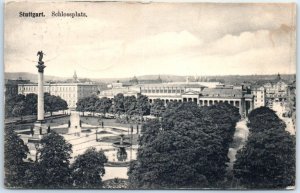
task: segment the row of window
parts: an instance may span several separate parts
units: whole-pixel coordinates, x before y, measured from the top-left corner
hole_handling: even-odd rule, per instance
[[[46,86],[44,87],[45,91],[74,91],[76,90],[76,86],[56,86],[52,87]],[[37,91],[38,89],[38,87],[36,86],[26,86],[22,87],[19,87],[19,90],[22,91],[22,90],[25,91]],[[97,89],[97,87],[93,86],[95,87],[87,86],[89,87],[82,86],[78,87],[79,92],[80,91],[84,91],[89,90],[96,91]]]
[[[234,105],[238,107],[240,105],[240,101],[231,101],[223,100],[225,101],[221,100],[220,101],[214,100],[199,100],[199,104],[200,106],[205,105],[211,105],[221,103],[228,103],[232,105]],[[197,102],[197,98],[183,98],[183,102],[195,102],[195,103]],[[182,101],[180,98],[179,100],[175,99],[174,100],[172,99],[165,99],[167,100],[162,99],[162,101],[167,103],[175,101],[173,102],[182,102]],[[156,100],[154,99],[149,99],[149,102],[152,103]]]
[[[184,93],[184,89],[142,89],[142,93]]]

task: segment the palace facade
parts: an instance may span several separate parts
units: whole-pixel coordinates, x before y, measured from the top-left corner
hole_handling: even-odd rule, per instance
[[[52,95],[59,96],[67,102],[69,108],[73,109],[76,108],[76,104],[78,100],[85,97],[90,96],[93,94],[98,94],[99,90],[97,85],[93,83],[45,83],[44,86],[44,92],[50,93]],[[37,94],[38,89],[38,85],[35,83],[31,83],[29,84],[18,84],[18,94],[21,94],[26,95],[30,93],[34,93]]]
[[[188,83],[181,82],[183,83],[168,83],[154,84],[136,85],[131,87],[123,88],[125,92],[119,89],[114,89],[114,88],[100,92],[99,97],[105,97],[113,99],[116,94],[121,93],[125,95],[130,95],[131,93],[135,93],[131,95],[135,95],[138,93],[145,95],[148,97],[150,103],[153,103],[155,99],[160,99],[167,105],[170,101],[183,102],[194,102],[201,106],[208,106],[213,105],[219,103],[228,103],[238,108],[239,108],[240,114],[244,116],[248,114],[254,107],[253,101],[254,97],[251,93],[247,94],[243,87],[237,87],[221,85],[213,88],[209,88],[196,82]]]
[[[100,93],[100,89],[99,85],[89,81],[86,81],[86,79],[78,79],[77,75],[75,70],[72,80],[71,78],[65,82],[49,82],[44,84],[44,92],[46,92],[52,95],[58,96],[65,100],[67,103],[69,108],[71,109],[75,109],[76,107],[76,103],[77,103],[79,99],[90,96],[94,94],[96,95]],[[18,94],[26,95],[30,93],[34,93],[37,94],[38,90],[38,84],[36,83],[22,83],[18,84]]]

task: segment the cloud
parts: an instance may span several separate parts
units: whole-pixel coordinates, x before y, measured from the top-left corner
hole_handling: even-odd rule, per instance
[[[289,50],[294,49],[290,43],[294,41],[293,36],[295,30],[290,27],[286,25],[282,25],[278,28],[273,30],[260,30],[251,32],[247,31],[243,32],[238,35],[227,34],[221,38],[211,42],[203,49],[204,54],[215,55],[232,55],[248,51],[249,50],[259,49],[260,50],[266,48],[272,48],[284,46]]]
[[[166,55],[171,54],[175,55],[179,53],[177,52],[183,51],[187,49],[187,50],[196,46],[201,46],[202,42],[202,40],[197,38],[189,32],[185,30],[184,31],[178,32],[166,32],[158,34],[151,36],[147,36],[139,39],[127,45],[127,53],[132,55],[135,56],[153,56],[151,57]]]
[[[276,73],[279,69],[283,72],[294,72],[295,60],[295,4],[197,4],[153,3],[145,5],[137,3],[70,3],[72,2],[40,4],[27,3],[11,3],[6,5],[5,16],[5,71],[15,71],[36,72],[35,66],[36,52],[42,49],[46,54],[47,65],[46,74],[62,76],[71,75],[76,69],[79,76],[94,77],[126,77],[145,74],[177,74],[181,75],[196,74],[225,74]],[[19,18],[16,13],[20,10],[29,11],[38,11],[42,10],[47,14],[57,10],[74,11],[85,11],[89,17],[78,19],[49,17],[34,19]]]

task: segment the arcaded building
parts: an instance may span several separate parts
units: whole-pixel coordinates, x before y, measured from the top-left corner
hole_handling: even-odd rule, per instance
[[[201,106],[208,106],[213,105],[219,103],[228,103],[240,109],[240,115],[247,115],[254,107],[253,99],[254,97],[251,93],[247,93],[242,86],[238,87],[221,85],[216,85],[213,87],[208,87],[201,84],[201,82],[193,82],[189,83],[185,82],[177,83],[171,83],[151,84],[137,85],[129,87],[118,88],[114,88],[100,92],[99,98],[104,97],[112,98],[119,93],[123,93],[125,96],[132,95],[136,95],[139,93],[147,96],[150,103],[153,103],[155,99],[160,99],[167,105],[170,101],[183,102],[194,102]]]
[[[141,94],[148,96],[150,104],[156,99],[160,99],[166,103],[173,101],[182,102],[194,102],[201,106],[208,106],[213,105],[219,103],[228,103],[240,109],[240,115],[246,115],[254,108],[253,99],[253,95],[245,93],[242,87],[225,86],[225,85],[213,88],[208,88],[200,84],[193,83],[189,84],[189,83],[176,84],[164,83],[166,84],[145,85],[140,87]]]

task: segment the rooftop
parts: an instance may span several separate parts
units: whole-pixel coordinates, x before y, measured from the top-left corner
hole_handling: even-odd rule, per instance
[[[201,92],[202,95],[205,96],[212,96],[229,97],[242,97],[243,95],[242,89],[223,88],[204,88]]]
[[[168,83],[152,84],[140,84],[136,86],[143,87],[171,87],[177,87],[194,88],[202,88],[207,87],[200,84],[193,82],[194,83],[178,82],[170,82],[172,83]]]

